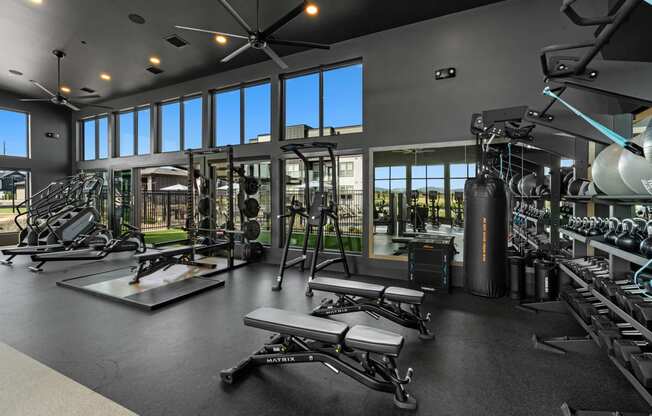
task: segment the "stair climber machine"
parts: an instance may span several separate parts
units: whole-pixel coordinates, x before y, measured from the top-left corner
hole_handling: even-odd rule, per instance
[[[2,250],[2,254],[9,257],[0,261],[0,264],[11,265],[15,256],[50,253],[108,243],[111,239],[111,234],[104,225],[100,225],[100,214],[95,207],[98,202],[104,179],[98,175],[79,174],[54,181],[45,188],[18,205],[18,214],[15,218],[15,222],[19,229],[19,241],[16,247]],[[20,224],[24,217],[24,225]]]
[[[43,271],[43,265],[48,262],[73,261],[94,261],[101,260],[113,253],[126,252],[134,252],[140,254],[144,253],[146,250],[144,235],[139,229],[128,224],[123,224],[124,232],[117,238],[106,241],[97,240],[86,242],[85,247],[81,248],[82,244],[78,244],[73,248],[57,252],[33,254],[31,258],[33,262],[38,262],[37,266],[30,266],[29,269],[34,272],[38,272]]]

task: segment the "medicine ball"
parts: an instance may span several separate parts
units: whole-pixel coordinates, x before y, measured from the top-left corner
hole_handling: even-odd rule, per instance
[[[521,175],[517,173],[518,174],[513,175],[511,179],[510,178],[509,187],[510,191],[515,195],[520,195],[520,193],[518,189],[518,185],[520,181],[521,177]]]
[[[534,172],[523,177],[519,183],[519,189],[520,193],[524,196],[532,196],[533,192],[537,185],[537,176]]]
[[[615,143],[602,150],[593,162],[592,171],[593,179],[598,188],[608,195],[628,195],[636,192],[633,189],[629,188],[623,180],[617,168],[619,163],[620,158],[624,149]]]
[[[652,194],[652,164],[648,160],[629,151],[623,151],[619,159],[618,166],[618,171],[624,183],[638,195],[648,195]],[[644,133],[635,137],[632,142],[642,147],[644,143]],[[646,132],[652,132],[649,128]]]
[[[580,192],[582,187],[584,183],[588,182],[588,180],[580,178],[574,178],[569,182],[567,191],[567,195],[570,196],[580,196]]]
[[[564,195],[568,195],[568,186],[570,182],[573,179],[574,173],[572,168],[562,168],[562,177],[561,194]]]

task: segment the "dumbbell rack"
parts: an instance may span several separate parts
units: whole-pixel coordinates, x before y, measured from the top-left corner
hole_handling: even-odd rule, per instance
[[[593,237],[587,237],[571,231],[570,230],[560,229],[561,233],[569,237],[574,241],[573,248],[572,257],[578,257],[593,253],[593,251],[598,250],[608,256],[610,265],[611,277],[622,272],[631,270],[631,263],[641,266],[645,265],[648,260],[644,257],[638,254],[625,251],[617,247],[604,243],[601,236]],[[564,197],[565,201],[573,204],[576,216],[587,216],[587,211],[592,210],[595,204],[606,205],[609,207],[609,216],[622,218],[631,216],[631,211],[628,207],[635,204],[645,204],[652,203],[652,197],[624,195],[622,196],[567,197]]]
[[[639,332],[647,341],[652,342],[652,332],[613,302],[598,291],[563,264],[559,265],[560,270],[568,276],[572,282],[581,288],[586,289],[601,302],[612,312]],[[647,403],[652,407],[652,392],[643,386],[631,371],[616,357],[609,352],[608,356],[611,361]],[[602,348],[599,338],[591,326],[586,323],[573,309],[568,303],[564,301],[570,313],[587,334],[586,340],[593,340],[598,347]],[[547,351],[558,353],[565,353],[565,351],[554,345],[549,345],[555,343],[555,339],[543,341],[539,339],[535,335],[533,339],[535,343],[535,348],[544,349]],[[563,340],[570,341],[569,337],[564,337],[557,340]]]

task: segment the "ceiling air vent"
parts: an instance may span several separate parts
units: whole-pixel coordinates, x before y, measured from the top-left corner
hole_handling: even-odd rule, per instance
[[[164,72],[163,70],[157,67],[153,66],[150,66],[146,68],[146,71],[156,75],[160,74]]]
[[[177,35],[173,34],[164,38],[165,41],[178,48],[186,47],[189,43]]]
[[[79,90],[86,92],[87,93],[95,93],[96,91],[88,87],[84,87]]]

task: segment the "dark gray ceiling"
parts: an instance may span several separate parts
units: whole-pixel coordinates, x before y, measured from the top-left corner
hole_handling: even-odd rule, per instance
[[[247,65],[268,59],[261,51],[249,51],[226,65],[218,61],[241,43],[232,40],[227,46],[218,46],[211,36],[174,29],[174,25],[193,26],[234,33],[241,33],[238,25],[216,0],[43,0],[39,6],[31,0],[3,0],[0,16],[0,36],[4,39],[0,64],[0,88],[30,97],[41,97],[38,90],[29,83],[30,79],[38,80],[53,90],[56,86],[56,61],[51,51],[58,48],[69,54],[62,63],[63,83],[76,89],[90,87],[102,95],[102,99],[129,94]],[[421,0],[404,1],[386,0],[315,0],[321,11],[316,19],[302,14],[277,33],[279,38],[327,43],[333,43],[367,34],[497,2],[502,0]],[[300,2],[296,0],[260,0],[261,28],[272,23]],[[255,24],[256,0],[230,0],[232,4],[249,23]],[[144,70],[151,55],[161,57],[163,74],[155,76]],[[162,39],[175,32],[191,44],[181,49],[173,47]],[[127,17],[131,13],[141,14],[147,22],[141,25],[132,23]],[[297,49],[277,47],[277,52],[281,55],[297,52]],[[101,71],[112,75],[112,81],[108,82],[98,79]],[[23,76],[11,75],[9,69],[21,70]]]

